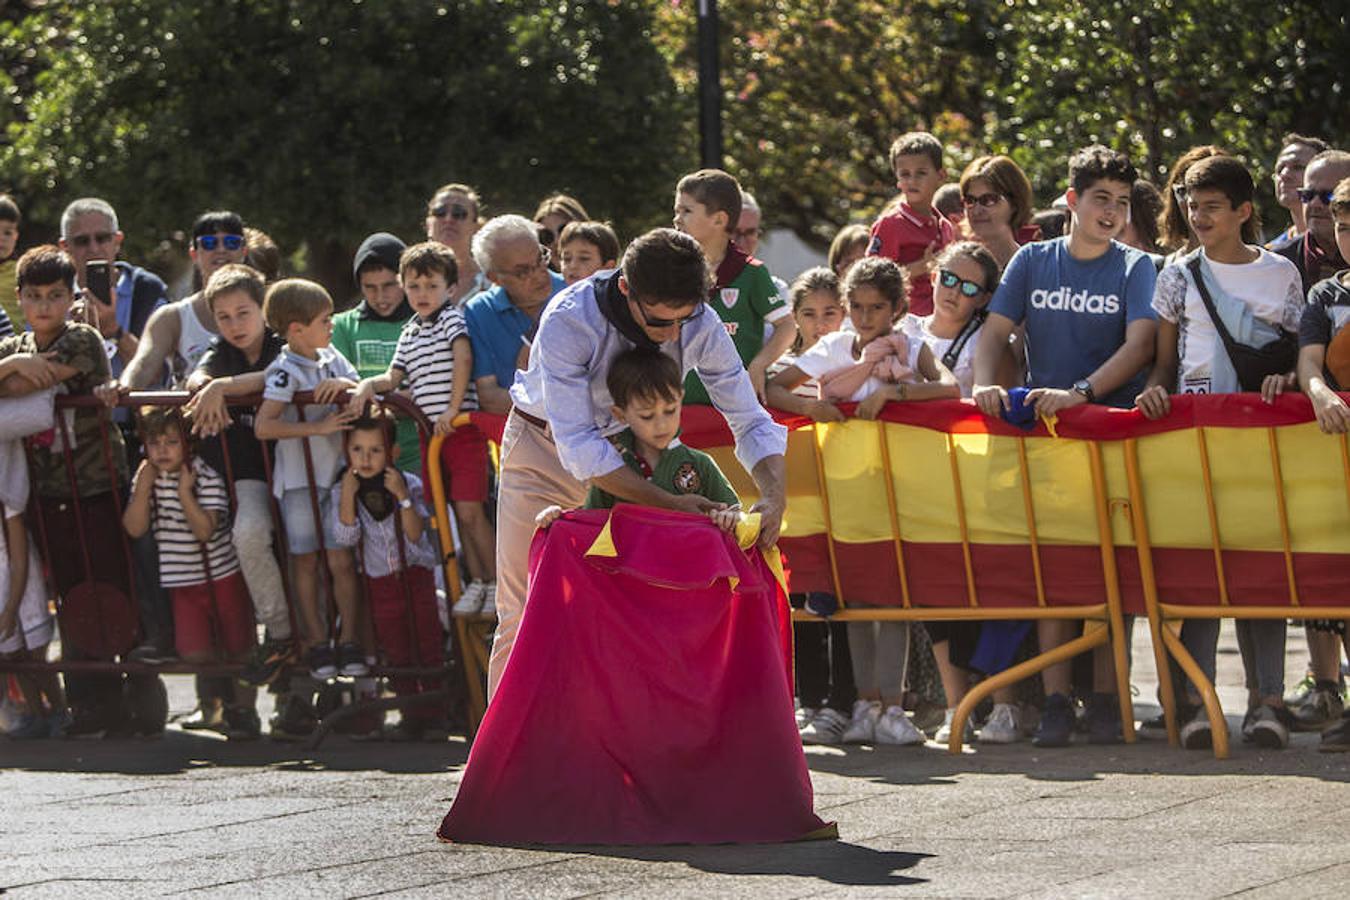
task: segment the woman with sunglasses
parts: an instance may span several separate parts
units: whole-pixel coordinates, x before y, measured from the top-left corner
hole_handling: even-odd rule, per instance
[[[470,186],[458,183],[449,183],[437,189],[427,207],[426,226],[427,238],[450,247],[455,256],[458,267],[458,279],[451,291],[451,301],[461,306],[470,298],[491,286],[475,261],[471,250],[473,238],[481,226],[481,205],[478,193]]]
[[[1005,156],[983,156],[972,161],[963,172],[959,183],[968,226],[975,240],[984,245],[994,257],[1001,271],[1020,247],[1019,234],[1029,222],[1032,212],[1032,190],[1026,175],[1014,161]]]
[[[537,227],[540,244],[551,252],[550,268],[559,272],[561,255],[557,240],[568,223],[590,221],[590,216],[580,202],[571,196],[559,193],[545,198],[536,209],[533,220]]]

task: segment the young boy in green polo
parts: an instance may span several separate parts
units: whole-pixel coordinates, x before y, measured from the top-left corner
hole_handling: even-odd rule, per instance
[[[725,505],[708,513],[713,522],[730,533],[739,520],[740,500],[710,455],[684,445],[677,439],[681,418],[683,383],[678,366],[672,358],[657,351],[635,348],[616,356],[607,375],[607,386],[614,403],[613,414],[628,427],[610,438],[627,465],[659,488],[673,494],[696,494]],[[621,500],[593,485],[585,501],[584,508],[612,508]],[[540,528],[548,526],[562,514],[562,507],[552,506],[541,512],[536,521]]]
[[[399,260],[406,247],[403,241],[390,233],[381,232],[367,236],[356,252],[353,265],[354,276],[363,297],[356,307],[334,316],[331,346],[349,360],[362,378],[383,374],[390,366],[401,330],[413,314],[399,279]],[[410,418],[398,417],[396,426],[397,466],[403,471],[417,473],[420,469],[421,453],[416,425]]]

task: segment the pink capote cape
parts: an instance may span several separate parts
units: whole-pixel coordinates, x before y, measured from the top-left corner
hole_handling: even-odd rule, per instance
[[[812,811],[812,789],[792,709],[789,609],[774,572],[758,549],[745,550],[703,517],[621,503],[616,509],[570,512],[535,537],[531,550],[529,598],[509,663],[475,739],[457,795],[437,834],[442,840],[473,843],[626,844],[765,842],[836,836]]]

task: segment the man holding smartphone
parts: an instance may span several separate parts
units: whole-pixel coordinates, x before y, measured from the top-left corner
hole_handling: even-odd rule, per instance
[[[91,197],[77,200],[68,205],[62,214],[60,246],[74,261],[82,297],[71,314],[99,330],[109,351],[112,374],[116,377],[135,354],[141,335],[153,311],[167,303],[167,287],[160,278],[146,270],[117,259],[124,239],[115,210],[106,200]],[[90,262],[102,261],[103,266],[95,265],[91,281]]]

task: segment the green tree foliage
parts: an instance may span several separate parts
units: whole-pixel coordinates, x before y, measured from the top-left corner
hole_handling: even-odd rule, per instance
[[[668,151],[677,127],[661,113],[676,92],[666,64],[649,39],[650,14],[640,6],[616,2],[491,2],[487,0],[245,0],[229,3],[190,3],[179,0],[96,1],[40,6],[19,24],[0,25],[0,55],[5,56],[6,144],[0,147],[0,164],[35,216],[52,221],[69,198],[89,193],[105,196],[119,208],[136,253],[186,227],[200,210],[222,207],[238,209],[290,250],[309,240],[310,261],[346,292],[341,276],[355,242],[371,230],[388,229],[414,239],[421,230],[423,204],[437,185],[451,180],[480,185],[489,212],[532,210],[539,199],[557,189],[576,193],[595,215],[611,217],[624,232],[648,224],[652,209],[632,199],[663,194],[676,174]]]

